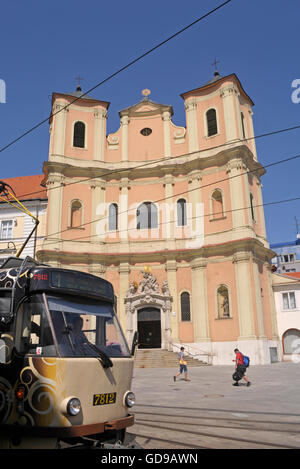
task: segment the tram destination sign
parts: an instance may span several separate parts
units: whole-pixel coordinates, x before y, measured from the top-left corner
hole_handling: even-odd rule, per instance
[[[43,269],[36,269],[33,273],[31,283],[31,288],[34,290],[40,290],[56,289],[75,292],[90,295],[107,298],[107,299],[114,300],[114,294],[112,285],[105,280],[91,275],[80,272],[61,270]]]
[[[50,276],[50,286],[54,288],[77,291],[95,295],[99,296],[103,296],[110,299],[114,299],[113,290],[111,284],[105,280],[78,272],[56,271],[51,271]]]

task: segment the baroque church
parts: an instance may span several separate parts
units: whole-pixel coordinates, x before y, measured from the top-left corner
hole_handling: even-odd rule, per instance
[[[181,94],[186,115],[186,125],[181,127],[172,123],[173,109],[171,105],[160,104],[150,99],[150,90],[143,90],[141,101],[119,112],[120,126],[116,132],[107,135],[106,125],[110,103],[82,95],[80,85],[74,94],[53,93],[50,123],[49,156],[43,167],[48,195],[46,235],[36,254],[39,260],[62,268],[73,268],[106,278],[114,285],[118,318],[130,345],[136,330],[140,348],[177,350],[183,344],[195,357],[213,364],[232,364],[233,349],[237,347],[251,357],[252,364],[270,363],[270,350],[280,349],[272,287],[270,259],[275,256],[267,241],[262,200],[262,177],[265,172],[257,157],[252,118],[253,103],[235,73],[223,77],[216,71],[212,79],[198,88]]]

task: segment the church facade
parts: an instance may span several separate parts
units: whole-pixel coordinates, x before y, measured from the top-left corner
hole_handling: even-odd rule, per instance
[[[182,94],[186,115],[186,126],[177,126],[172,122],[173,106],[152,102],[149,90],[144,90],[141,101],[119,112],[121,125],[115,133],[107,135],[106,126],[109,103],[81,95],[81,89],[69,94],[53,93],[50,123],[49,157],[44,166],[48,195],[47,235],[36,253],[39,260],[61,267],[74,268],[101,276],[112,282],[115,290],[118,316],[129,343],[138,330],[140,348],[163,348],[176,351],[183,344],[190,353],[213,364],[231,364],[233,349],[237,347],[251,357],[251,363],[270,363],[270,350],[277,347],[279,357],[281,352],[277,329],[270,265],[274,253],[270,250],[266,235],[262,198],[261,179],[265,171],[257,159],[252,118],[252,102],[235,74],[222,77],[216,72],[212,80],[200,87]]]

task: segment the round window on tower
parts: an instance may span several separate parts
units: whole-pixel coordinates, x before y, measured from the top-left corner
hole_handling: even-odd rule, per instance
[[[148,136],[152,133],[152,129],[148,128],[143,128],[140,133],[144,136]]]

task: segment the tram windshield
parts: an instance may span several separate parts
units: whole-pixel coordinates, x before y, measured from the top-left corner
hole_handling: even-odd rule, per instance
[[[35,355],[69,357],[98,357],[104,354],[109,357],[129,357],[130,353],[113,309],[113,305],[107,302],[76,298],[65,296],[54,296],[45,294],[32,296],[21,304],[18,314],[22,319],[20,334],[20,348],[23,352]]]

